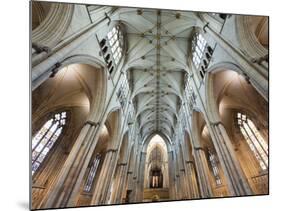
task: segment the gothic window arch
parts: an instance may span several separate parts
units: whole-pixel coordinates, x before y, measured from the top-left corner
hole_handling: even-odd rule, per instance
[[[111,52],[113,56],[115,64],[118,65],[120,60],[122,56],[122,44],[123,36],[122,32],[120,28],[120,26],[116,25],[118,26],[114,26],[111,31],[107,34],[107,39],[109,40],[109,44],[110,46]]]
[[[105,38],[100,41],[101,52],[102,52],[105,61],[109,70],[110,74],[114,71],[120,62],[123,54],[124,49],[124,39],[123,32],[120,25],[115,25],[107,34]]]
[[[212,153],[209,149],[208,152],[208,157],[212,170],[213,175],[215,179],[216,185],[218,186],[222,184],[222,183],[219,173],[218,165],[217,165],[218,163],[217,158],[214,153]]]
[[[32,139],[32,175],[36,172],[58,139],[61,134],[66,123],[67,116],[67,112],[63,111],[55,114],[46,122],[45,123],[35,135]]]
[[[192,41],[192,59],[194,64],[196,68],[198,68],[201,62],[201,60],[203,57],[205,48],[207,44],[206,40],[204,38],[201,34],[202,33],[195,33],[195,34]]]
[[[96,176],[97,170],[99,166],[101,159],[101,154],[98,153],[93,161],[92,161],[90,165],[90,169],[84,186],[84,191],[86,192],[90,192],[92,188],[95,176]]]
[[[267,170],[268,168],[268,144],[262,136],[255,125],[252,121],[253,120],[249,119],[247,115],[239,112],[237,112],[237,123],[242,134],[248,145],[253,153],[259,164],[262,170]]]
[[[210,46],[208,44],[206,40],[201,33],[197,32],[196,32],[193,37],[192,42],[192,60],[195,67],[198,70],[201,77],[203,79],[204,77],[210,61],[211,60],[212,50]]]

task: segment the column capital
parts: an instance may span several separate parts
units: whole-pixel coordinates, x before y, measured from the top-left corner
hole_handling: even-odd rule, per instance
[[[84,125],[85,125],[89,124],[92,128],[92,126],[97,126],[101,124],[99,122],[95,122],[90,120],[87,120]]]
[[[51,69],[51,73],[49,77],[52,78],[56,75],[59,70],[59,68],[63,65],[59,62],[55,63],[50,69]]]
[[[108,149],[106,152],[106,153],[113,152],[117,152],[117,149]]]
[[[220,121],[215,121],[217,122],[211,122],[209,123],[213,126],[216,126],[220,124],[222,125],[224,124]]]
[[[200,150],[204,151],[205,150],[201,147],[194,147],[194,150],[198,150],[199,151]]]
[[[120,163],[117,165],[122,166],[126,166],[128,164],[126,163]]]

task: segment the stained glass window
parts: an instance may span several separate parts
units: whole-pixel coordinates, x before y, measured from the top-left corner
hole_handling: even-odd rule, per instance
[[[107,38],[108,38],[111,49],[112,54],[114,59],[115,64],[117,65],[119,62],[122,56],[122,52],[121,41],[123,38],[121,31],[119,26],[114,26],[111,31],[107,34]]]
[[[54,115],[51,119],[46,122],[43,126],[35,135],[32,140],[32,175],[34,174],[41,164],[49,152],[60,135],[66,122],[66,112],[62,112]]]
[[[222,183],[221,179],[219,175],[219,172],[217,164],[217,160],[215,154],[214,155],[211,151],[207,152],[209,153],[209,161],[211,165],[213,174],[215,178],[216,184],[217,185],[221,185]]]
[[[254,124],[246,115],[239,112],[237,114],[237,122],[241,132],[251,150],[255,156],[262,170],[266,170],[268,167],[268,145]]]
[[[199,66],[204,53],[205,48],[207,43],[203,36],[199,33],[196,33],[192,41],[192,53],[193,57],[192,59],[195,66],[197,69]]]
[[[101,155],[99,154],[97,154],[95,158],[92,162],[91,165],[87,178],[84,188],[85,193],[86,192],[90,192],[91,188],[93,184],[94,179],[99,165],[101,159]]]

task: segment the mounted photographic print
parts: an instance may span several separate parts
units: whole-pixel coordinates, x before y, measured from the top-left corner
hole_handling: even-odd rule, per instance
[[[31,129],[30,148],[31,210],[44,209],[140,203],[262,195],[269,195],[269,117],[269,37],[269,16],[231,14],[193,11],[177,11],[160,8],[142,8],[36,1],[30,1],[30,16],[31,115]]]

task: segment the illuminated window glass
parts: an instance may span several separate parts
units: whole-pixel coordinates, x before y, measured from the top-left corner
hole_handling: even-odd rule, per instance
[[[123,38],[123,36],[119,27],[120,26],[114,26],[111,31],[107,34],[107,38],[108,38],[111,50],[114,60],[115,64],[117,65],[119,62],[122,56],[122,50],[121,41]]]
[[[199,66],[204,53],[205,48],[207,43],[206,41],[200,33],[196,33],[194,37],[193,36],[192,45],[192,59],[195,66],[197,69]]]
[[[251,150],[255,156],[255,157],[259,163],[260,167],[265,171],[268,167],[268,145],[267,143],[261,135],[254,124],[246,115],[239,112],[237,114],[237,122],[241,132]]]
[[[99,165],[101,159],[101,155],[99,154],[97,154],[97,155],[91,164],[91,165],[87,178],[84,188],[85,193],[86,192],[90,192],[91,188],[93,184],[94,179]]]
[[[219,171],[218,169],[216,157],[213,153],[209,151],[208,154],[209,152],[209,161],[211,165],[213,174],[215,178],[216,184],[217,185],[221,185],[222,183],[221,179],[219,175]]]
[[[66,122],[66,112],[62,112],[54,115],[54,117],[47,121],[43,126],[36,134],[33,138],[32,141],[32,174],[34,174],[41,164],[49,152],[60,135]]]

